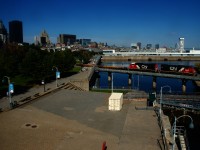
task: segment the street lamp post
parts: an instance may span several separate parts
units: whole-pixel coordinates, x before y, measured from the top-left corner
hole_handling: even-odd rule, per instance
[[[57,78],[58,68],[54,66],[52,68],[52,72],[55,67],[56,71],[56,87],[58,87],[58,83],[57,80],[58,76]]]
[[[112,90],[111,90],[113,94],[113,73],[112,74],[112,79],[111,88]]]
[[[191,116],[187,115],[181,115],[183,116],[179,116],[177,119],[175,116],[175,120],[172,127],[173,135],[173,139],[172,150],[174,150],[175,146],[175,142],[176,130],[176,123],[178,120],[179,119],[183,117],[189,117],[191,121],[189,125],[189,129],[190,127],[191,129],[194,128],[193,120]]]
[[[12,109],[13,106],[11,96],[10,86],[9,88],[10,84],[10,77],[6,76],[2,77],[5,78],[7,78],[8,82],[8,94],[10,107]],[[3,78],[3,80],[4,80],[4,79]]]
[[[162,93],[163,89],[167,87],[170,89],[169,91],[171,94],[171,87],[167,85],[162,87],[161,86],[160,95],[160,107],[159,112],[161,117],[162,105],[162,97],[163,99]]]
[[[43,81],[41,82],[44,86],[44,93],[45,91],[45,80],[41,80]]]

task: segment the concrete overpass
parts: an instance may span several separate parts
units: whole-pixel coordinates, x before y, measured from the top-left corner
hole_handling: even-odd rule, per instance
[[[198,76],[192,76],[176,74],[170,74],[154,72],[144,72],[140,71],[126,70],[115,69],[103,68],[95,67],[95,71],[106,72],[108,72],[108,79],[110,83],[111,81],[111,77],[112,79],[111,74],[114,73],[119,73],[128,74],[129,76],[128,84],[131,85],[132,81],[132,74],[137,75],[152,76],[153,78],[153,84],[152,82],[153,89],[156,89],[156,83],[157,77],[167,78],[171,78],[180,79],[182,80],[182,90],[185,94],[186,90],[186,83],[188,80],[199,81],[200,81],[200,77]]]

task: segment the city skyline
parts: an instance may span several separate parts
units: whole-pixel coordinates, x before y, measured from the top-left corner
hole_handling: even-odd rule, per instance
[[[8,31],[8,22],[15,20],[19,20],[23,22],[23,30],[24,42],[34,43],[34,37],[40,34],[45,29],[49,35],[52,42],[56,43],[59,34],[76,34],[78,39],[84,38],[88,39],[92,39],[92,41],[108,43],[110,45],[125,46],[129,46],[133,43],[141,42],[143,47],[144,46],[149,43],[154,45],[158,43],[162,46],[174,47],[180,37],[185,37],[185,47],[191,47],[200,48],[200,22],[199,17],[200,11],[199,6],[200,2],[197,0],[187,0],[183,1],[179,0],[172,0],[164,1],[160,0],[148,1],[149,0],[133,1],[129,0],[117,1],[111,0],[107,1],[103,0],[99,1],[94,1],[88,0],[82,1],[76,0],[78,1],[30,1],[20,0],[16,2],[8,0],[3,3],[4,6],[0,10],[0,18]]]

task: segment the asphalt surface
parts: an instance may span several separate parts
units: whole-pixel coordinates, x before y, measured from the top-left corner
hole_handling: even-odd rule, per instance
[[[86,92],[62,89],[35,100],[30,103],[6,112],[0,113],[0,146],[1,150],[36,150],[66,150],[70,149],[77,150],[97,150],[102,149],[102,145],[105,140],[108,150],[142,150],[140,149],[149,150],[155,150],[160,149],[157,143],[157,140],[161,139],[160,129],[157,122],[157,118],[153,110],[137,110],[136,107],[146,107],[146,101],[125,101],[121,111],[108,111],[108,99],[110,95],[109,93]]]

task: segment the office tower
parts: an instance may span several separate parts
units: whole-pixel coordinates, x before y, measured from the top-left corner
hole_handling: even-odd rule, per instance
[[[76,41],[76,35],[64,34],[60,34],[58,38],[58,43],[64,44],[70,46],[68,45],[73,45]]]
[[[48,33],[44,30],[43,30],[40,36],[40,42],[41,46],[45,46],[51,43],[50,42],[50,41]]]
[[[14,43],[23,43],[23,31],[22,22],[17,20],[16,20],[9,22],[9,42]]]
[[[179,38],[179,48],[180,52],[183,52],[184,50],[184,38]]]

